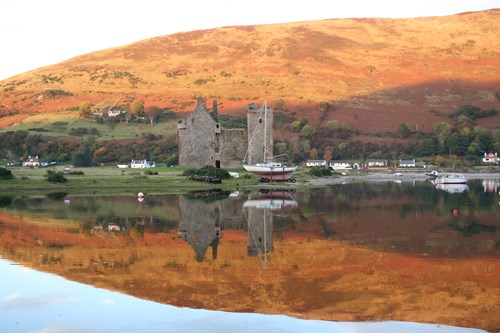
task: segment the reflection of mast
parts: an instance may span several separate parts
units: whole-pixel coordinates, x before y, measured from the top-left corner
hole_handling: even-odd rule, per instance
[[[268,214],[267,209],[249,208],[248,207],[246,217],[247,215],[248,231],[248,239],[247,243],[248,255],[252,257],[258,256],[262,252],[264,255],[264,268],[267,268],[267,253],[273,251],[274,247],[272,241],[272,215]]]

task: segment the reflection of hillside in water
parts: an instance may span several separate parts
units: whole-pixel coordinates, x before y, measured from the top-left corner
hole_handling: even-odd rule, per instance
[[[350,184],[293,193],[291,198],[298,202],[276,210],[278,199],[264,201],[266,193],[252,193],[173,196],[147,196],[139,207],[135,197],[95,198],[88,209],[72,196],[72,213],[98,208],[97,215],[106,217],[105,209],[124,218],[131,216],[158,216],[175,222],[175,227],[167,232],[157,232],[147,228],[148,219],[142,235],[136,233],[137,227],[119,231],[105,231],[89,234],[75,221],[32,220],[32,213],[44,217],[45,204],[64,213],[63,203],[41,200],[32,208],[16,210],[9,204],[0,209],[0,247],[3,257],[77,281],[127,293],[142,298],[178,306],[230,311],[276,313],[291,315],[301,314],[309,318],[335,320],[423,320],[436,323],[485,328],[497,332],[499,325],[498,316],[500,267],[497,194],[485,192],[473,182],[466,193],[452,194],[437,190],[430,184],[389,184]],[[269,267],[255,264],[269,258]],[[268,209],[250,211],[252,205]],[[211,253],[219,256],[218,260],[208,259]],[[199,264],[194,258],[206,261]],[[182,231],[184,239],[176,235]]]
[[[391,182],[380,184],[363,183],[333,186],[326,190],[306,191],[297,193],[306,225],[296,223],[292,226],[298,231],[305,232],[314,228],[325,237],[392,252],[403,252],[436,256],[456,256],[465,257],[486,254],[500,255],[500,214],[495,193],[484,192],[482,181],[469,181],[469,190],[460,193],[437,190],[430,182],[417,182],[413,184],[400,184]]]
[[[75,222],[80,224],[84,229],[95,230],[125,231],[134,228],[151,232],[166,232],[177,228],[178,215],[175,196],[148,196],[146,201],[140,203],[135,196],[75,196],[65,197],[54,196],[50,193],[45,197],[18,197],[10,198],[7,204],[3,205],[4,209],[17,215],[34,220],[40,220],[53,219],[68,223]]]

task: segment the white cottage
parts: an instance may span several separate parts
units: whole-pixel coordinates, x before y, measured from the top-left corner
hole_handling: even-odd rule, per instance
[[[381,159],[369,159],[368,161],[367,159],[366,166],[369,168],[382,168],[387,167],[388,163],[387,160]]]
[[[412,168],[416,167],[416,163],[415,159],[411,160],[400,160],[399,163],[399,167],[412,167]]]
[[[330,167],[335,170],[343,170],[352,169],[352,166],[350,162],[345,160],[333,160],[331,161],[330,162]]]
[[[140,160],[132,160],[130,166],[132,168],[141,168],[139,169],[148,168],[153,168],[155,167],[155,163],[154,161]]]
[[[327,165],[327,162],[324,160],[307,160],[305,164],[307,168],[308,167],[323,166],[325,166]]]
[[[491,164],[500,163],[500,159],[497,155],[497,153],[484,153],[484,156],[482,160],[485,163]]]
[[[23,166],[26,167],[40,167],[41,163],[41,162],[38,157],[39,156],[33,156],[35,157],[29,156],[28,159],[23,162]]]

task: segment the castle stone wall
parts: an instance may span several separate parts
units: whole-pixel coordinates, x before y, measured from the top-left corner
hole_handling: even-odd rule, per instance
[[[265,161],[268,162],[272,159],[273,153],[273,112],[269,107],[267,110],[267,126],[265,120],[266,114],[264,107],[260,107],[256,104],[253,103],[248,106],[247,111],[248,139],[248,153],[246,163],[250,164],[261,163]],[[264,142],[266,137],[265,133],[267,130],[267,143]],[[264,147],[266,147],[266,152],[264,152]]]
[[[179,140],[179,166],[185,168],[200,168],[208,165],[223,168],[237,168],[241,167],[247,150],[247,131],[244,129],[236,129],[232,130],[222,129],[219,122],[215,120],[205,107],[205,103],[202,99],[198,99],[198,103],[193,113],[181,121],[178,126]]]

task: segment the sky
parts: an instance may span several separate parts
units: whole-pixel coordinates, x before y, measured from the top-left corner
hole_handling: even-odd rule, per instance
[[[191,333],[195,332],[206,333],[234,332],[249,333],[277,332],[284,333],[414,333],[488,333],[483,330],[443,325],[395,321],[375,322],[340,322],[313,320],[304,320],[281,315],[268,315],[248,313],[233,313],[176,307],[144,300],[118,293],[67,280],[55,275],[44,273],[15,264],[0,257],[0,323],[2,323],[2,332],[17,333],[114,333],[118,332],[139,333]]]
[[[227,0],[29,0],[0,0],[0,80],[37,68],[54,64],[82,54],[113,47],[125,45],[144,39],[186,31],[209,29],[226,26],[267,24],[339,18],[383,17],[388,18],[398,18],[451,15],[463,12],[500,8],[500,0],[350,0],[346,1],[330,0],[255,0],[249,1]]]

